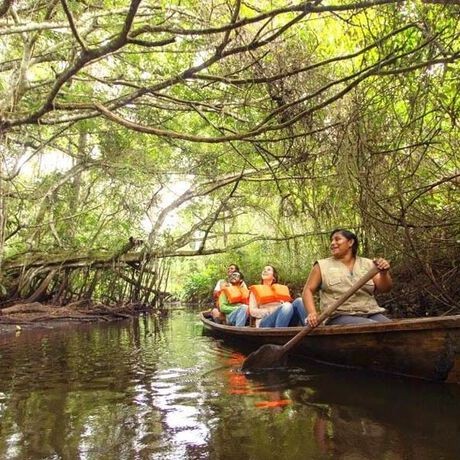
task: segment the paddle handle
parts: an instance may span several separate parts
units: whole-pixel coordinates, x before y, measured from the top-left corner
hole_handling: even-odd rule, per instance
[[[317,325],[321,324],[327,318],[340,306],[358,290],[378,273],[379,269],[374,265],[368,272],[355,283],[350,287],[350,289],[323,311],[318,318]],[[302,338],[308,334],[318,326],[306,326],[296,335],[285,344],[283,346],[283,351],[287,351],[297,344]]]

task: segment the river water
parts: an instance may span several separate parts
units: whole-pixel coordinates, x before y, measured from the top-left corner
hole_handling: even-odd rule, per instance
[[[407,379],[377,376],[316,366],[297,367],[252,377],[241,374],[238,370],[244,356],[217,340],[204,334],[196,312],[176,309],[166,318],[151,316],[111,324],[85,325],[42,331],[20,331],[15,336],[0,337],[0,459],[263,459],[384,459],[389,460],[460,459],[460,389],[458,385],[434,384]]]

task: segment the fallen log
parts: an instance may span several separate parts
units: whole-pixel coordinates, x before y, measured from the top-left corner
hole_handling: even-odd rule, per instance
[[[29,302],[31,303],[17,304],[13,306],[1,309],[1,314],[5,315],[21,313],[48,312],[50,311],[50,308],[45,306],[38,302]]]

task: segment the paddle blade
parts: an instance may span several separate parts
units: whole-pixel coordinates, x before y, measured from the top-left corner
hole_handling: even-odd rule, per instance
[[[285,367],[286,357],[286,353],[283,347],[278,345],[266,344],[250,354],[248,356],[244,361],[242,365],[242,371],[251,371],[259,369],[266,369],[280,367]]]

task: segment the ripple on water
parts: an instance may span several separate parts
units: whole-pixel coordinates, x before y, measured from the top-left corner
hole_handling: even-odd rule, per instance
[[[193,313],[184,311],[165,319],[142,318],[137,321],[68,331],[16,337],[10,342],[0,344],[0,458],[25,459],[81,458],[89,459],[136,458],[149,459],[247,458],[264,460],[268,458],[310,459],[339,458],[372,458],[376,445],[386,458],[427,460],[431,458],[460,458],[458,405],[460,394],[434,385],[398,383],[394,380],[368,379],[318,367],[292,368],[269,373],[245,374],[239,372],[244,355],[219,341],[201,334]],[[366,427],[367,438],[361,434]]]

